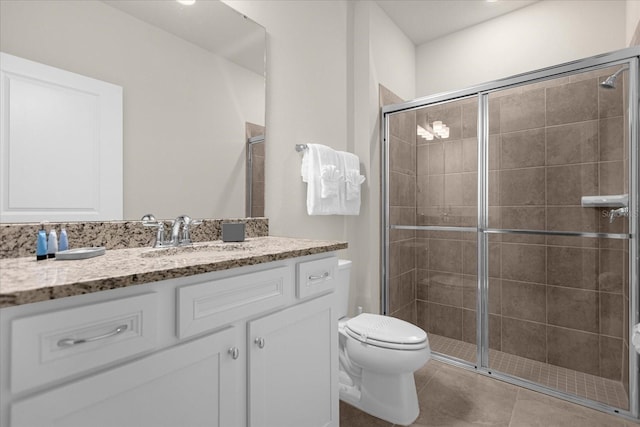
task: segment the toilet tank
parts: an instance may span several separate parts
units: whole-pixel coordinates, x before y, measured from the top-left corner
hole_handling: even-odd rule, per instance
[[[351,261],[341,259],[338,266],[336,291],[338,299],[338,319],[345,317],[348,313],[349,301],[350,281]]]

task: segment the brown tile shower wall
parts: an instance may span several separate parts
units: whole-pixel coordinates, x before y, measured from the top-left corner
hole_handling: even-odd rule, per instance
[[[416,223],[416,160],[415,156],[416,134],[416,122],[415,113],[410,112],[392,116],[389,129],[390,139],[390,172],[389,180],[390,208],[390,219],[393,224],[412,225]],[[412,230],[391,230],[390,234],[389,269],[389,314],[416,324],[416,254],[416,232]],[[380,106],[404,102],[404,101],[380,84]]]
[[[618,68],[613,68],[492,93],[489,104],[489,225],[493,228],[618,233],[627,232],[628,220],[620,218],[610,225],[604,209],[582,208],[579,199],[584,195],[627,193],[625,178],[627,170],[623,85],[614,90],[599,89],[598,81]],[[625,240],[526,235],[491,235],[489,241],[489,275],[490,347],[524,357],[624,382],[628,377],[627,272],[628,247]],[[412,219],[410,205],[415,200],[416,225],[475,226],[477,214],[477,98],[435,106],[413,113],[417,124],[441,120],[451,127],[449,139],[438,141],[417,140],[415,170],[403,169],[392,157],[411,145],[392,129],[391,210],[392,223],[409,225]],[[476,338],[476,233],[404,231],[394,233],[391,246],[391,302],[396,311],[403,304],[408,307],[410,293],[398,290],[416,288],[416,323],[429,332],[473,343]],[[411,115],[401,113],[396,120],[415,130]],[[412,176],[416,182],[413,196]]]

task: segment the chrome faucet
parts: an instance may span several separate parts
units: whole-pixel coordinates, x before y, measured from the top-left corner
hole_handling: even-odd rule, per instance
[[[190,236],[190,229],[202,223],[202,220],[194,220],[187,215],[178,216],[171,224],[171,233],[169,241],[165,239],[165,230],[163,221],[159,221],[151,214],[147,214],[142,217],[142,224],[147,227],[157,228],[158,229],[154,245],[155,248],[160,247],[173,247],[183,245],[188,245],[192,243]]]
[[[627,207],[622,207],[617,209],[613,209],[609,211],[609,223],[613,223],[614,219],[618,217],[624,217],[622,216],[628,217],[629,213],[629,208]]]

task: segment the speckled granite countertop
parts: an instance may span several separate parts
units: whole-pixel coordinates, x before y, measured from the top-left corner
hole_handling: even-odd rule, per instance
[[[311,240],[268,236],[264,237],[250,238],[241,243],[205,242],[188,247],[154,249],[150,247],[112,250],[107,250],[105,255],[83,260],[66,261],[56,260],[36,261],[34,257],[0,259],[0,307],[7,307],[153,282],[221,270],[338,250],[347,248],[347,242]]]

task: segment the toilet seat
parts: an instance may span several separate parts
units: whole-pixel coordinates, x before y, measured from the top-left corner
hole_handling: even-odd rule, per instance
[[[403,350],[418,350],[423,349],[428,346],[427,333],[418,327],[409,323],[396,318],[368,313],[363,313],[353,318],[348,320],[344,326],[345,333],[354,339],[364,343],[369,344],[388,349]]]

